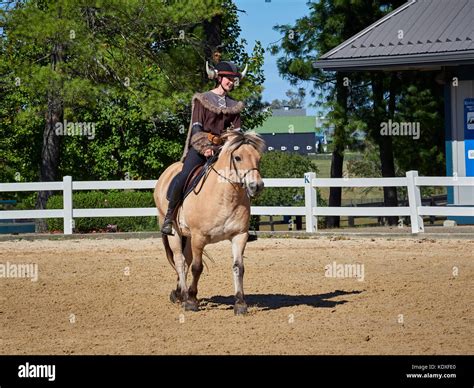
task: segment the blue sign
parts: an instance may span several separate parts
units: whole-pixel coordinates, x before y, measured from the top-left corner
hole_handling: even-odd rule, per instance
[[[465,154],[466,172],[466,176],[474,177],[474,98],[469,98],[464,100],[464,138]]]

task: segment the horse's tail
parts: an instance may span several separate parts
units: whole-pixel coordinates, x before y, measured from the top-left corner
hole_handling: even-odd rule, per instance
[[[213,263],[215,263],[215,261],[212,257],[207,251],[203,249],[203,261],[204,265],[209,273],[209,268],[205,260],[204,261],[204,257],[208,259]]]
[[[174,256],[172,251],[168,240],[168,236],[164,234],[162,234],[163,245],[164,245],[167,258],[171,266],[176,270],[174,259]]]

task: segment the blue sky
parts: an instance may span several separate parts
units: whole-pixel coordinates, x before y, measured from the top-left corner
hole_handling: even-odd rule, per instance
[[[246,13],[239,12],[239,17],[240,25],[242,30],[241,37],[247,39],[249,52],[257,39],[261,42],[264,48],[281,39],[280,33],[273,30],[273,26],[280,24],[293,24],[299,18],[307,14],[308,12],[307,0],[271,0],[269,3],[264,0],[234,0],[239,10],[245,10]],[[289,89],[294,88],[287,81],[282,79],[279,75],[276,62],[279,56],[273,56],[266,50],[265,55],[264,72],[266,79],[264,86],[263,101],[271,101],[275,99],[286,99],[285,92]],[[315,108],[308,109],[308,114],[315,114]],[[310,84],[305,84],[301,87],[310,87]],[[307,105],[309,101],[305,101]]]

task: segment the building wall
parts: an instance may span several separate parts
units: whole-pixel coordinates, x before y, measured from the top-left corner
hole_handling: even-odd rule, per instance
[[[466,117],[467,119],[465,104],[469,103],[469,99],[474,99],[474,80],[465,78],[472,78],[472,76],[467,76],[462,72],[456,74],[459,80],[458,85],[454,85],[451,81],[446,88],[446,153],[447,175],[461,177],[470,176],[474,176],[474,159],[471,158],[474,151],[474,130],[467,130]],[[474,206],[474,188],[470,187],[454,187],[448,189],[448,203],[452,205],[470,205]],[[469,223],[470,224],[474,223],[474,218],[470,217],[449,217],[463,224]]]
[[[261,134],[266,143],[266,148],[267,152],[275,151],[292,152],[298,153],[302,155],[311,154],[316,152],[315,147],[317,139],[314,133],[296,133],[292,134]]]

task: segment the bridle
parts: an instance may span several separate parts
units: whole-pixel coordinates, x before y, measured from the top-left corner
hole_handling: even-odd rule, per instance
[[[213,162],[218,159],[218,154],[214,155],[211,164],[211,170],[234,186],[239,186],[242,188],[246,188],[247,195],[250,197],[250,195],[248,191],[248,187],[246,186],[245,179],[248,174],[253,171],[258,171],[260,175],[260,171],[258,167],[256,167],[246,170],[244,174],[241,177],[239,174],[238,168],[237,168],[233,154],[241,145],[245,144],[249,144],[246,140],[230,153],[230,159],[231,169],[235,170],[235,175],[238,177],[238,181],[235,181],[227,177],[214,168]]]

